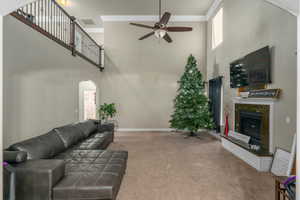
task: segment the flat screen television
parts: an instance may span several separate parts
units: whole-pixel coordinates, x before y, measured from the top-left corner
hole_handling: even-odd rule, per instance
[[[231,88],[238,88],[246,86],[254,86],[266,84],[271,83],[271,55],[269,46],[260,49],[256,51],[251,53],[240,59],[231,63],[230,66],[230,84]]]

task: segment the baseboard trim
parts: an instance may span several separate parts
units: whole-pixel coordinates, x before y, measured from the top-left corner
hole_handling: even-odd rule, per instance
[[[156,129],[148,128],[119,128],[115,131],[122,132],[170,132],[174,130],[175,129],[161,128],[154,128]]]

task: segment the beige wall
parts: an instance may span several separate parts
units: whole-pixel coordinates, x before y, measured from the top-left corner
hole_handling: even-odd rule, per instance
[[[4,17],[4,25],[5,29],[4,34],[4,146],[6,147],[15,142],[28,138],[45,133],[51,129],[58,126],[77,121],[78,117],[79,82],[85,80],[93,80],[99,87],[99,81],[100,73],[98,69],[81,58],[71,56],[71,52],[20,22],[10,16]]]
[[[0,96],[3,97],[3,16],[0,15]],[[0,98],[0,146],[1,152],[0,159],[0,163],[3,163],[3,152],[2,154],[3,146],[3,98]],[[1,165],[0,168],[0,185],[2,186],[3,184],[3,165]],[[3,188],[4,187],[0,187],[0,194],[3,194]],[[1,200],[1,196],[0,198]]]
[[[104,33],[89,33],[89,34],[98,44],[99,45],[104,45]]]
[[[118,113],[117,117],[120,128],[148,128],[152,129],[161,128],[169,128],[169,121],[177,88],[177,82],[183,72],[189,54],[193,53],[199,62],[199,68],[203,73],[206,63],[206,23],[178,23],[169,25],[178,25],[193,26],[194,31],[187,33],[169,33],[174,41],[171,45],[163,41],[158,41],[154,36],[141,42],[137,39],[149,32],[149,30],[131,26],[126,22],[108,22],[104,23],[105,35],[105,52],[106,56],[105,65],[105,73],[101,74],[101,92],[100,96],[101,102],[115,102],[117,105]]]
[[[228,106],[232,109],[232,97],[237,96],[237,89],[229,89],[229,63],[247,54],[269,44],[272,48],[273,63],[272,74],[272,79],[273,83],[268,87],[273,88],[281,88],[283,92],[281,99],[275,106],[275,124],[274,128],[275,134],[274,141],[275,147],[281,147],[289,150],[292,143],[293,136],[296,130],[296,86],[297,76],[296,65],[297,59],[295,54],[297,46],[297,18],[289,13],[262,0],[224,0],[222,5],[224,9],[224,43],[216,49],[212,51],[211,44],[211,22],[209,20],[207,34],[208,34],[207,47],[207,71],[208,79],[221,74],[225,77],[224,100],[224,107]],[[291,124],[286,123],[286,117],[291,117]]]

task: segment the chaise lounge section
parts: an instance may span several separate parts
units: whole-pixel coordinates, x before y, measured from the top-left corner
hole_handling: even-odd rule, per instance
[[[10,163],[10,167],[15,175],[15,179],[16,199],[29,200],[89,200],[115,200],[125,173],[127,164],[128,152],[124,151],[111,151],[105,150],[114,138],[114,131],[112,125],[102,127],[97,121],[89,120],[87,121],[56,128],[46,134],[17,143],[10,146],[4,153],[4,160]],[[27,154],[27,159],[20,159],[20,153],[23,157]]]

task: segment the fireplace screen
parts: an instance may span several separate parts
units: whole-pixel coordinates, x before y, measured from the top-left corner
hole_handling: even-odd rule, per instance
[[[244,135],[250,136],[250,144],[261,146],[261,137],[262,119],[262,113],[253,112],[241,111],[240,112],[240,122],[239,133],[246,134]]]
[[[250,136],[250,144],[259,146],[262,150],[269,151],[269,115],[270,109],[269,105],[244,104],[235,104],[235,131],[245,135]]]

